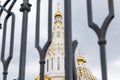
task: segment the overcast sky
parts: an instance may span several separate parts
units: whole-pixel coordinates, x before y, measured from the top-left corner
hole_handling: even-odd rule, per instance
[[[88,27],[87,20],[87,15],[86,0],[72,0],[72,32],[73,40],[78,40],[79,44],[76,51],[76,55],[78,55],[78,49],[81,49],[81,53],[84,54],[84,55],[87,60],[87,65],[86,65],[97,78],[99,80],[101,80],[101,75],[100,60],[100,56],[99,47],[97,43],[98,41],[97,37],[95,33],[92,29]],[[120,75],[119,77],[120,71],[120,41],[120,4],[119,6],[120,0],[114,0],[115,16],[115,17],[110,24],[109,28],[108,29],[106,38],[107,40],[106,50],[107,54],[107,62],[108,76],[108,80],[120,80]],[[36,5],[36,1],[38,0],[30,0],[30,2],[32,5],[31,11],[29,14],[28,31],[27,48],[27,52],[26,71],[26,80],[34,80],[34,79],[39,73],[39,57],[38,52],[35,48],[35,31]],[[16,15],[15,35],[14,48],[14,55],[9,68],[8,80],[12,80],[18,77],[19,67],[20,46],[21,40],[22,17],[22,13],[19,11],[20,5],[22,2],[22,0],[18,0],[13,9],[12,10]],[[101,26],[104,20],[108,13],[108,7],[107,0],[92,0],[93,2],[93,16],[94,22],[100,26]],[[47,3],[48,5],[48,0],[41,0],[42,5],[41,6],[41,45],[42,47],[47,39],[47,25],[48,11],[47,7],[48,9]],[[53,22],[54,20],[54,13],[56,12],[57,8],[57,3],[59,2],[61,3],[60,8],[63,14],[64,8],[63,0],[53,0]],[[0,80],[2,80],[2,73],[3,69],[2,64],[0,61]],[[0,45],[1,47],[2,37],[2,30],[0,30]],[[7,43],[10,43],[9,42],[9,29],[11,28],[8,28],[7,39]],[[9,45],[7,44],[6,48],[6,52],[7,54],[9,49]],[[4,16],[3,14],[3,18],[2,16],[1,21],[3,20]],[[5,0],[1,0],[2,4],[4,1]],[[1,48],[0,46],[0,50],[1,52]]]

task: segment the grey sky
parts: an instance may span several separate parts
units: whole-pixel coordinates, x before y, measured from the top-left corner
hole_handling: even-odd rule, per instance
[[[72,0],[72,16],[73,40],[78,40],[79,44],[77,49],[76,51],[76,55],[78,55],[78,51],[79,47],[81,50],[81,54],[82,52],[87,60],[87,65],[86,65],[97,78],[99,80],[101,80],[100,64],[99,51],[99,47],[97,43],[98,41],[97,37],[94,31],[88,27],[87,21],[87,17],[86,0]],[[120,68],[120,29],[120,4],[119,6],[120,0],[114,0],[115,12],[115,17],[111,23],[108,29],[107,35],[106,40],[107,38],[107,43],[106,47],[107,57],[108,77],[108,80],[120,80],[120,75],[119,77],[120,72],[119,68]],[[35,36],[35,27],[36,7],[36,1],[34,0],[30,0],[30,3],[32,3],[32,8],[30,13],[29,14],[28,34],[27,52],[26,71],[26,80],[34,80],[34,79],[39,73],[39,59],[38,52],[35,48],[34,46]],[[15,36],[14,49],[14,56],[12,60],[10,65],[9,70],[8,80],[11,80],[18,77],[19,67],[19,62],[21,34],[22,14],[23,13],[19,12],[20,5],[22,2],[22,0],[18,0],[15,6],[15,7],[11,10],[15,12],[16,16]],[[93,2],[93,6],[94,22],[98,24],[100,26],[107,15],[108,13],[107,0],[92,0]],[[41,15],[41,27],[42,25],[41,33],[41,45],[43,45],[47,39],[47,19],[48,15],[47,11],[48,5],[47,7],[48,1],[49,0],[42,0]],[[53,0],[54,4],[53,5],[54,9],[53,10],[53,16],[55,15],[54,14],[57,9],[57,3],[59,2],[61,3],[60,8],[62,12],[63,13],[64,13],[63,10],[63,0]],[[0,80],[2,80],[2,64],[0,61]],[[0,45],[1,47],[2,30],[0,30]],[[8,46],[10,45],[7,45],[6,49],[8,50]],[[4,2],[4,0],[2,0],[0,1]],[[1,22],[2,20],[4,18],[1,18]],[[54,17],[53,17],[53,21],[54,21]],[[1,48],[0,46],[0,50],[1,52]],[[9,37],[6,38],[9,39]]]

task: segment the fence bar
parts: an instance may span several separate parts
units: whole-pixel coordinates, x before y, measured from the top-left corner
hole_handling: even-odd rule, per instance
[[[51,35],[52,29],[52,0],[49,0],[48,5],[48,39],[43,48],[40,47],[39,42],[40,28],[40,5],[41,1],[39,0],[37,0],[37,4],[36,17],[36,33],[35,42],[35,46],[39,53],[40,61],[40,80],[44,80],[44,74],[45,62],[45,58],[47,51],[47,50],[50,45],[52,38],[52,33]]]
[[[109,10],[109,13],[105,20],[104,21],[101,28],[96,24],[94,23],[92,17],[93,19],[92,14],[92,4],[91,0],[87,0],[87,4],[88,18],[88,23],[89,27],[93,29],[96,33],[98,37],[99,40],[98,43],[100,47],[100,54],[101,62],[102,76],[102,80],[107,80],[107,72],[106,57],[106,47],[105,46],[107,41],[106,40],[106,33],[109,25],[111,21],[114,17],[114,13],[113,0],[108,0],[108,4],[109,8],[108,6]]]
[[[22,25],[22,30],[21,43],[20,56],[20,60],[19,73],[19,80],[25,80],[25,73],[26,59],[26,52],[27,38],[27,33],[28,19],[28,13],[30,10],[30,8],[31,4],[29,4],[29,0],[23,0],[23,4],[21,4],[21,6],[20,11],[23,12],[23,16]]]
[[[72,43],[73,55],[74,53],[73,60],[73,80],[77,80],[77,74],[76,70],[75,57],[75,51],[78,44],[78,41],[76,40],[75,39]]]
[[[65,16],[65,22],[64,20],[65,28],[65,80],[73,80],[73,70],[74,72],[73,65],[73,57],[74,55],[72,49],[72,37],[71,33],[72,35],[71,28],[71,24],[72,26],[71,22],[72,24],[71,19],[71,0],[64,0],[64,8],[65,6],[64,10],[65,14],[64,12]]]

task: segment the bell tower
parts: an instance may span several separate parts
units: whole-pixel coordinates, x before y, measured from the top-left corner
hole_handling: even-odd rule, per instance
[[[47,51],[45,60],[46,62],[45,67],[45,71],[44,80],[65,80],[65,72],[64,68],[65,70],[64,65],[65,56],[64,43],[64,29],[62,19],[63,17],[62,12],[61,12],[59,7],[60,3],[58,3],[58,7],[56,13],[54,15],[54,25],[52,29],[52,41]],[[77,76],[77,80],[96,80],[95,76],[93,75],[92,74],[89,69],[85,66],[86,62],[86,60],[81,54],[80,56],[80,52],[79,50],[79,55],[76,60],[77,64],[78,63],[76,68]],[[40,78],[38,75],[35,80],[39,80]]]
[[[45,75],[49,76],[49,78],[50,76],[52,80],[64,80],[65,73],[64,72],[64,29],[62,19],[63,15],[62,17],[62,12],[61,12],[59,7],[60,3],[58,3],[58,8],[54,16],[54,25],[52,29],[52,42],[49,48],[48,49],[46,56],[46,60],[45,71]]]

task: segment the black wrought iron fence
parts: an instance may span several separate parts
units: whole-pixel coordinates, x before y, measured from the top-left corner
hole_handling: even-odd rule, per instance
[[[10,0],[8,0],[2,5],[4,6],[0,5],[1,10],[0,11],[0,15],[1,17],[4,10],[7,14],[5,17],[3,25],[3,33],[2,44],[1,55],[1,59],[3,66],[3,80],[7,80],[8,68],[11,60],[13,56],[13,52],[14,42],[14,36],[15,22],[15,15],[12,11],[11,13],[11,10],[13,7],[16,1],[17,0],[13,0],[11,4],[8,9],[5,8],[7,4],[8,4]],[[6,33],[8,32],[6,32],[9,25],[6,24],[8,24],[8,20],[11,16],[12,17],[11,22],[11,31],[10,40],[9,55],[7,58],[6,60],[5,58],[5,53],[6,55],[5,51],[5,49],[6,43],[5,45],[6,41]],[[1,27],[2,29],[2,24],[0,25]]]
[[[8,68],[11,60],[13,56],[14,37],[15,19],[15,15],[11,10],[13,7],[16,1],[17,0],[12,0],[12,2],[9,8],[7,9],[5,8],[6,6],[11,0],[6,0],[4,4],[2,5],[0,5],[1,10],[0,11],[0,15],[1,17],[4,10],[7,14],[7,15],[4,20],[4,24],[0,24],[0,30],[2,27],[3,33],[2,43],[1,60],[3,64],[3,80],[7,80]],[[77,80],[76,75],[75,62],[74,60],[75,50],[78,43],[77,40],[73,41],[72,40],[71,31],[72,27],[71,14],[71,0],[64,0],[64,7],[65,21],[64,19],[65,27],[65,64],[65,80]],[[107,80],[107,73],[106,58],[105,45],[107,41],[106,40],[106,35],[107,29],[110,23],[114,16],[114,13],[113,0],[108,0],[109,12],[108,16],[105,19],[101,28],[96,24],[93,22],[92,11],[92,7],[91,0],[87,0],[88,25],[95,31],[97,35],[99,40],[98,43],[100,47],[101,66],[102,76],[102,80]],[[36,9],[36,27],[35,44],[35,48],[38,50],[40,59],[40,80],[44,80],[44,72],[45,58],[46,52],[51,42],[52,36],[51,32],[52,28],[52,0],[49,0],[48,13],[48,39],[46,43],[42,49],[39,44],[40,38],[39,39],[40,31],[40,12],[41,0],[37,0],[36,3],[37,8]],[[23,4],[21,4],[21,6],[20,11],[23,12],[22,29],[21,44],[20,57],[19,74],[18,80],[25,80],[25,75],[26,57],[26,50],[27,36],[28,18],[28,12],[30,12],[31,8],[31,4],[29,4],[29,0],[23,0]],[[11,29],[11,34],[10,45],[9,56],[5,61],[5,51],[6,33],[7,27],[10,25],[7,25],[7,22],[10,16],[12,16]]]

